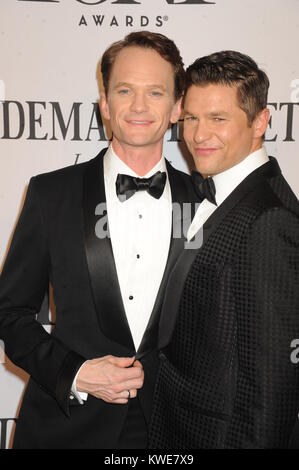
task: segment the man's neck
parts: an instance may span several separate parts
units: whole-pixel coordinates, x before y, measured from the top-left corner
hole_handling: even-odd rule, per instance
[[[121,144],[117,141],[113,140],[112,144],[113,150],[118,157],[122,161],[137,174],[142,177],[151,171],[152,167],[153,169],[161,159],[162,155],[162,144],[156,144],[155,146],[141,147],[134,147]]]

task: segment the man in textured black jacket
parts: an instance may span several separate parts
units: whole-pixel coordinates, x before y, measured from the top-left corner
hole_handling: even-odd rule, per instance
[[[269,117],[267,106],[268,77],[251,58],[235,51],[223,51],[197,60],[187,69],[187,91],[184,101],[184,137],[199,172],[194,174],[194,184],[202,201],[188,232],[189,241],[196,234],[201,233],[202,241],[200,248],[185,250],[180,256],[170,276],[161,315],[159,344],[161,361],[157,382],[150,435],[151,448],[195,449],[200,448],[286,448],[296,422],[299,406],[299,367],[292,359],[291,343],[299,336],[299,203],[283,176],[276,160],[268,156],[262,144]]]
[[[0,338],[4,340],[6,352],[10,359],[31,375],[17,421],[14,448],[85,448],[145,448],[147,441],[147,424],[150,414],[157,363],[157,333],[161,304],[168,275],[183,246],[184,238],[172,237],[172,204],[196,200],[189,176],[174,169],[164,158],[162,153],[163,139],[170,122],[178,120],[185,75],[182,60],[175,44],[163,35],[143,31],[129,34],[124,40],[111,45],[102,57],[101,67],[105,91],[102,96],[101,109],[103,116],[110,121],[113,134],[112,145],[90,161],[32,178],[23,209],[0,280]],[[49,335],[35,319],[50,281],[53,287],[56,310],[56,327]],[[176,227],[180,220],[179,215],[173,221]]]

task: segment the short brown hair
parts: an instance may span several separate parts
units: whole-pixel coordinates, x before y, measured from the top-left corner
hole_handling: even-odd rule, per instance
[[[126,36],[124,40],[113,43],[105,52],[102,58],[101,65],[101,70],[105,92],[108,93],[109,85],[109,81],[113,64],[120,51],[128,47],[138,47],[152,49],[157,52],[160,56],[172,65],[174,73],[175,95],[176,102],[182,95],[185,87],[185,73],[183,61],[179,51],[175,43],[164,35],[147,31],[140,31],[138,32],[133,32]]]
[[[200,86],[205,86],[211,84],[216,84],[228,86],[235,86],[237,90],[238,103],[241,109],[246,113],[248,120],[250,126],[258,113],[267,106],[267,99],[269,84],[269,80],[265,72],[261,70],[253,59],[246,55],[235,51],[221,51],[198,59],[191,65],[187,68],[186,89],[193,85]]]

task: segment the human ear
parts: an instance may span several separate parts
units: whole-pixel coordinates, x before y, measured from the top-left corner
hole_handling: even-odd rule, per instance
[[[171,114],[170,121],[173,125],[175,123],[179,120],[182,110],[182,98],[176,101],[176,102],[173,106]]]
[[[110,115],[108,102],[107,97],[105,93],[106,92],[102,92],[101,94],[100,107],[101,112],[104,119],[109,120],[110,120]]]
[[[253,123],[254,129],[254,134],[255,138],[261,138],[265,133],[267,129],[268,123],[270,118],[270,114],[269,109],[265,108],[263,110],[259,112],[255,118]]]

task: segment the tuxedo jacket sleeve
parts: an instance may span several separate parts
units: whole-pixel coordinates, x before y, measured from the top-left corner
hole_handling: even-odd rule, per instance
[[[158,329],[162,301],[169,273],[184,245],[184,239],[172,237],[166,267],[153,310],[139,347],[136,352],[123,304],[110,237],[98,238],[95,228],[100,221],[107,227],[106,210],[101,214],[97,214],[97,207],[106,202],[104,182],[103,157],[107,149],[103,149],[94,159],[34,177],[30,182],[25,202],[0,279],[0,337],[4,342],[7,356],[31,376],[25,391],[15,434],[16,448],[52,448],[56,446],[67,448],[93,448],[106,448],[117,443],[122,424],[126,418],[128,406],[111,405],[90,395],[82,408],[77,400],[69,400],[73,380],[83,361],[110,355],[121,357],[135,357],[142,362],[145,374],[144,386],[137,394],[145,416],[149,421],[155,377],[158,363],[157,351]],[[195,201],[195,194],[189,182],[190,177],[166,164],[172,195],[172,201],[181,204]],[[55,327],[49,335],[35,319],[50,282],[52,286],[56,310]],[[183,222],[178,214],[178,222]],[[44,425],[51,422],[51,426]]]
[[[38,191],[39,178],[32,178],[29,185],[25,202],[12,242],[0,280],[0,338],[4,341],[5,351],[12,361],[27,372],[38,385],[55,398],[64,412],[68,413],[67,407],[68,397],[75,374],[85,358],[70,349],[58,339],[46,332],[41,324],[36,320],[36,316],[40,309],[45,294],[49,286],[50,260],[48,249],[46,224],[52,222],[45,220],[45,213],[41,209]]]
[[[299,385],[298,365],[291,362],[291,341],[299,336],[299,312],[298,297],[299,275],[299,218],[279,205],[262,213],[252,225],[247,235],[241,243],[239,255],[236,260],[234,291],[236,306],[238,377],[236,387],[232,418],[227,432],[226,447],[243,448],[264,448],[287,447],[299,402]]]

